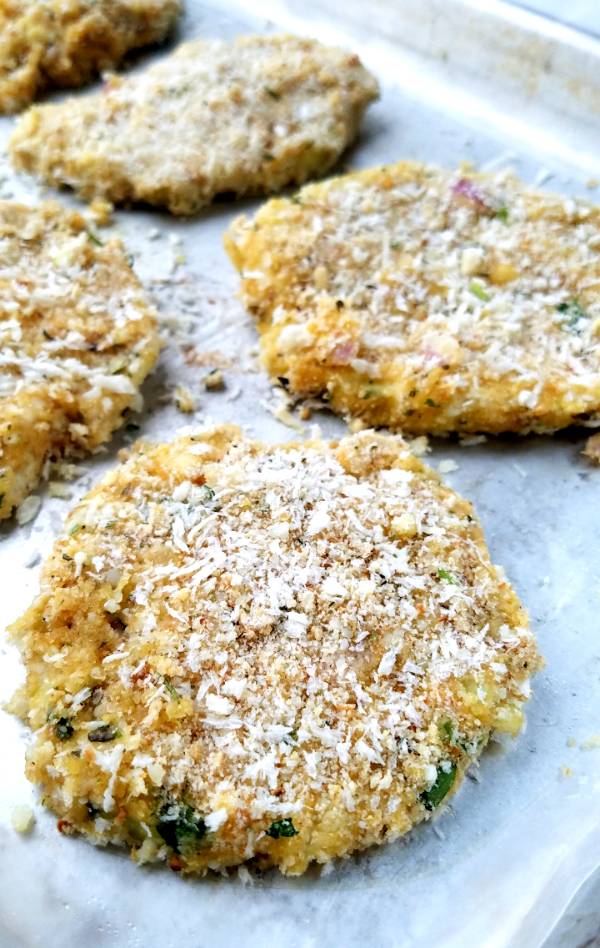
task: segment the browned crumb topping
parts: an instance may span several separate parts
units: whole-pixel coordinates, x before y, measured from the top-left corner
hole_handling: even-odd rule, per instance
[[[200,872],[257,857],[289,874],[404,833],[450,795],[495,728],[515,735],[521,727],[530,678],[539,661],[526,617],[508,583],[492,565],[471,508],[411,454],[403,440],[366,431],[331,444],[318,441],[269,446],[247,441],[231,426],[159,446],[143,446],[87,496],[75,510],[44,571],[41,594],[15,628],[29,672],[19,705],[36,735],[28,757],[28,777],[41,785],[45,802],[67,823],[97,840],[127,843],[139,860],[169,858],[176,868]]]

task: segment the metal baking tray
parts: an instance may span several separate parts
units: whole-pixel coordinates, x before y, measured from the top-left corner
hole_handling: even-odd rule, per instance
[[[572,431],[549,438],[506,438],[465,445],[451,439],[431,444],[430,463],[451,459],[458,465],[447,480],[474,503],[483,522],[495,562],[502,563],[529,610],[547,665],[535,681],[526,731],[511,748],[497,747],[484,755],[475,781],[468,781],[442,817],[399,842],[291,880],[270,873],[246,886],[237,876],[185,881],[164,869],[139,869],[124,855],[60,836],[23,776],[24,729],[7,714],[0,713],[0,738],[3,760],[0,788],[0,945],[55,948],[84,946],[230,948],[341,946],[477,948],[537,948],[543,944],[575,946],[600,927],[600,898],[593,874],[600,869],[600,663],[600,576],[596,554],[600,525],[599,474],[580,457],[585,432]],[[512,166],[525,180],[594,199],[591,178],[600,178],[600,41],[497,0],[315,0],[253,3],[189,0],[178,37],[230,36],[251,31],[289,30],[355,49],[382,82],[382,99],[369,111],[360,142],[343,158],[343,170],[414,157],[451,167],[466,159],[483,168]],[[159,305],[167,346],[145,392],[146,410],[100,454],[82,464],[69,499],[45,496],[38,517],[26,526],[4,525],[0,530],[0,626],[5,627],[28,605],[38,585],[39,557],[47,554],[70,505],[116,460],[119,449],[138,436],[166,440],[180,427],[233,420],[267,441],[302,437],[315,422],[326,435],[343,433],[343,422],[320,413],[296,431],[256,360],[256,335],[235,295],[237,279],[222,250],[222,234],[234,215],[259,206],[250,201],[217,205],[194,220],[177,220],[146,210],[117,212],[114,223],[134,255],[136,269]],[[0,194],[35,203],[42,194],[30,179],[14,177],[5,159],[0,159]],[[17,654],[2,638],[0,661],[0,697],[8,698],[22,674]],[[13,807],[30,801],[38,818],[32,835],[19,837],[10,826]],[[174,405],[173,390],[183,383],[197,399],[197,412],[184,416]],[[205,393],[201,377],[212,367],[222,367],[227,385],[222,393]],[[1,119],[0,150],[8,137],[14,120]],[[139,67],[161,51],[134,63]]]

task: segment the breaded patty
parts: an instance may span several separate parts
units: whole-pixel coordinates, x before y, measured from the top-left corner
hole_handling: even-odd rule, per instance
[[[72,87],[82,85],[101,71],[116,66],[128,50],[156,42],[164,38],[180,10],[179,0],[65,0],[0,0],[0,112],[14,112],[31,102],[39,91],[48,87]]]
[[[0,519],[6,518],[38,482],[46,459],[95,449],[121,425],[126,409],[140,405],[139,387],[157,359],[159,344],[154,310],[147,304],[120,241],[112,240],[104,246],[87,230],[84,218],[50,203],[34,208],[0,201]]]
[[[143,73],[130,78],[112,78],[102,94],[32,109],[22,118],[11,140],[11,155],[16,167],[38,174],[50,184],[73,186],[83,197],[102,196],[114,202],[139,201],[166,207],[174,214],[193,214],[220,193],[246,194],[277,191],[291,182],[300,183],[329,169],[356,135],[364,109],[378,94],[377,83],[354,55],[294,36],[250,36],[231,41],[194,41],[181,46],[175,53]]]
[[[269,446],[246,440],[236,427],[224,427],[161,445],[143,445],[76,507],[44,570],[40,595],[13,628],[27,667],[26,685],[14,704],[35,732],[26,770],[65,831],[81,831],[97,842],[126,844],[138,861],[167,859],[173,868],[199,873],[252,860],[291,875],[302,873],[312,861],[323,862],[399,836],[432,814],[456,789],[494,730],[515,734],[521,729],[530,676],[540,664],[525,614],[509,584],[492,564],[472,508],[411,454],[402,438],[366,432],[332,443],[317,441]]]
[[[269,371],[300,396],[323,396],[334,411],[413,433],[553,431],[573,423],[600,425],[600,211],[588,204],[530,190],[508,174],[485,175],[462,171],[453,173],[411,162],[356,173],[304,188],[294,199],[269,201],[252,220],[237,220],[225,244],[242,277],[242,298],[257,318],[264,361]]]

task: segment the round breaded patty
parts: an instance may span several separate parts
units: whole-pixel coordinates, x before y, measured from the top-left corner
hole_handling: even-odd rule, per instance
[[[147,302],[121,243],[114,239],[104,245],[87,228],[84,218],[50,203],[33,208],[9,202],[0,202],[0,519],[7,518],[36,485],[47,459],[90,451],[102,444],[122,422],[127,409],[141,407],[139,387],[156,361],[160,347],[154,310]]]
[[[164,38],[180,10],[179,0],[59,0],[0,0],[0,113],[14,112],[31,102],[39,91],[48,87],[72,87],[82,85],[103,70],[116,66],[129,50],[156,42]]]
[[[227,248],[242,277],[242,299],[257,318],[263,358],[268,370],[299,396],[322,396],[334,411],[413,433],[554,431],[572,423],[600,425],[600,211],[588,204],[530,190],[512,176],[449,172],[411,162],[356,173],[304,188],[294,199],[270,201],[252,220],[239,219],[228,234]]]
[[[13,628],[27,666],[27,681],[15,704],[36,734],[26,769],[66,832],[79,830],[97,842],[126,844],[137,860],[168,859],[173,868],[200,873],[253,860],[290,874],[401,835],[431,814],[453,793],[494,730],[515,734],[521,729],[530,676],[540,663],[525,615],[511,587],[492,564],[471,507],[412,455],[402,438],[366,432],[332,443],[317,441],[269,446],[245,440],[238,428],[224,427],[159,446],[143,445],[76,507],[43,572],[41,594]]]
[[[363,111],[378,94],[377,83],[355,56],[310,40],[284,36],[246,36],[233,41],[196,41],[185,44],[157,65],[131,78],[112,78],[101,94],[29,110],[20,121],[11,139],[11,157],[16,167],[37,174],[51,184],[73,186],[83,197],[102,196],[116,203],[135,200],[166,207],[174,214],[193,214],[220,193],[248,194],[277,191],[292,182],[301,183],[328,170],[356,135]]]

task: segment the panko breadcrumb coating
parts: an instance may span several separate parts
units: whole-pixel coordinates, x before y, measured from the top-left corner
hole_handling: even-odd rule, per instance
[[[84,218],[50,203],[36,208],[0,201],[0,519],[7,518],[37,484],[46,459],[93,450],[107,440],[122,423],[127,409],[141,406],[139,386],[154,365],[160,348],[154,310],[148,305],[120,242],[114,239],[104,245],[88,230]]]
[[[26,770],[65,832],[80,831],[96,842],[126,844],[137,861],[168,860],[172,868],[201,873],[251,860],[295,876],[313,861],[321,863],[399,836],[434,812],[453,793],[494,730],[517,735],[538,657],[524,611],[503,575],[492,565],[472,508],[411,454],[403,439],[367,431],[333,443],[318,441],[268,446],[245,440],[238,428],[224,427],[162,445],[142,445],[76,507],[43,572],[41,594],[13,628],[27,666],[27,682],[13,704],[35,732]]]
[[[378,94],[377,83],[354,55],[305,39],[285,35],[241,37],[234,41],[195,41],[183,45],[172,55],[145,72],[129,78],[111,78],[102,94],[32,109],[21,119],[11,141],[11,158],[17,167],[36,174],[51,184],[72,186],[85,198],[102,196],[116,203],[132,201],[167,207],[174,214],[193,214],[221,193],[247,194],[277,191],[292,182],[301,183],[328,170],[356,135],[363,111]]]
[[[454,173],[408,161],[356,173],[304,188],[295,198],[269,201],[252,220],[238,219],[226,240],[228,252],[242,275],[242,298],[257,320],[267,370],[300,396],[323,396],[334,411],[413,433],[554,431],[572,423],[600,425],[600,211],[586,203],[533,191],[508,174],[484,175],[462,170]]]
[[[103,70],[116,66],[129,50],[158,42],[165,37],[180,10],[179,0],[65,0],[0,0],[0,113],[15,112],[33,100],[38,92],[48,87],[73,87],[82,85]]]

